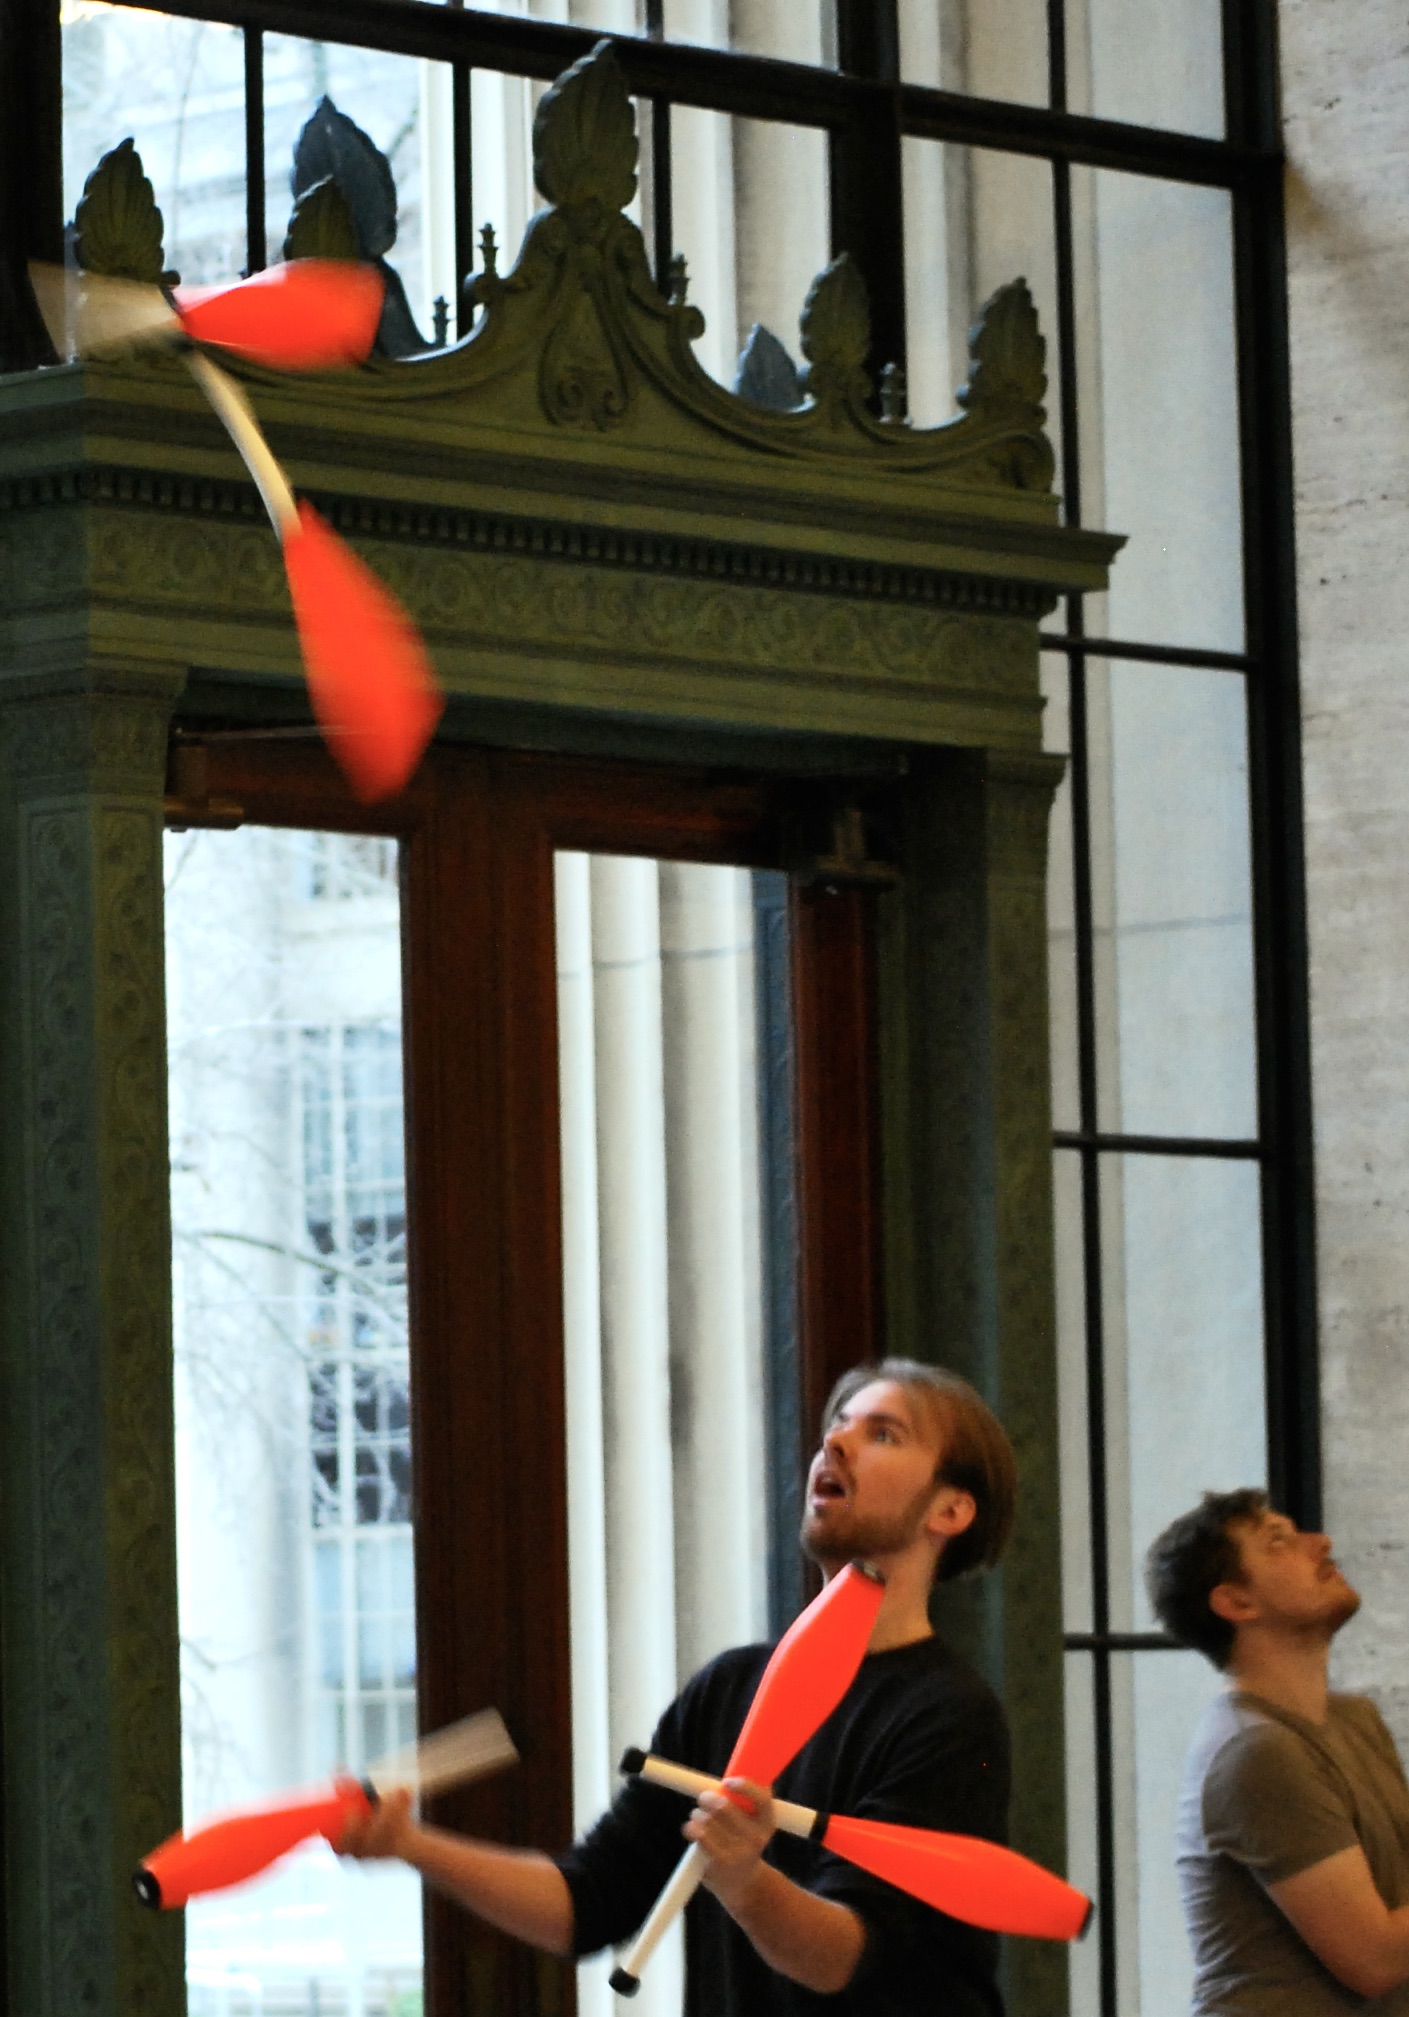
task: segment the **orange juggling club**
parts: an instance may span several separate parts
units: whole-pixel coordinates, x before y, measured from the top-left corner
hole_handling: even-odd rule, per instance
[[[742,1778],[769,1785],[842,1701],[863,1660],[885,1591],[879,1576],[869,1566],[853,1563],[832,1580],[792,1624],[772,1652],[722,1776]],[[701,1881],[709,1859],[697,1844],[680,1861],[623,1964],[611,1974],[611,1987],[624,1996],[636,1993],[642,1968]]]
[[[154,1908],[175,1909],[184,1906],[192,1896],[245,1882],[305,1841],[320,1835],[335,1848],[350,1817],[371,1812],[372,1800],[368,1789],[355,1780],[338,1780],[331,1789],[292,1798],[288,1802],[221,1817],[188,1834],[177,1833],[148,1855],[132,1876],[140,1901]]]
[[[385,292],[384,278],[375,266],[342,260],[296,259],[260,271],[238,281],[166,291],[147,283],[33,262],[29,269],[33,290],[60,357],[168,345],[184,336],[282,371],[308,372],[345,368],[365,361],[376,338]]]
[[[144,1858],[132,1880],[140,1901],[154,1908],[177,1909],[196,1895],[245,1882],[305,1841],[320,1835],[336,1848],[350,1818],[368,1813],[378,1797],[402,1785],[424,1796],[484,1775],[515,1761],[518,1754],[497,1711],[486,1709],[371,1767],[364,1781],[342,1776],[325,1787],[301,1790],[275,1802],[217,1817],[194,1830],[175,1834]]]
[[[425,648],[408,615],[387,589],[305,501],[298,502],[264,438],[242,389],[198,350],[187,361],[250,471],[281,542],[313,709],[331,749],[358,797],[368,802],[391,795],[406,785],[435,727],[442,705]]]
[[[1093,1905],[1083,1892],[1015,1851],[982,1838],[818,1812],[795,1803],[775,1799],[772,1810],[779,1830],[808,1838],[950,1916],[994,1932],[1060,1940],[1079,1938],[1089,1921]],[[621,1770],[693,1797],[703,1790],[718,1789],[719,1782],[704,1774],[637,1751],[627,1751]]]
[[[407,784],[435,727],[442,705],[423,644],[402,606],[307,503],[297,503],[241,388],[199,349],[187,348],[187,364],[224,423],[257,486],[281,542],[314,713],[356,796],[367,803],[394,794]],[[375,268],[344,261],[294,260],[228,285],[180,290],[169,298],[153,286],[35,265],[29,273],[59,354],[164,342],[183,336],[283,370],[306,371],[353,365],[366,357],[376,336],[385,285]]]
[[[370,353],[381,315],[385,289],[381,274],[371,265],[323,259],[300,259],[269,267],[235,283],[174,290],[173,298],[182,331],[195,341],[219,346],[255,362],[285,371],[314,371],[347,367],[364,361]]]

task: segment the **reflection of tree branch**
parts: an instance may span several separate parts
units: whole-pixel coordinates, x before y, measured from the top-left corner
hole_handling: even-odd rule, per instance
[[[296,1337],[274,1313],[272,1297],[249,1294],[249,1284],[232,1263],[225,1260],[218,1254],[203,1252],[203,1259],[246,1291],[246,1299],[253,1303],[272,1331],[277,1343],[285,1347],[301,1361],[305,1356],[299,1349]],[[180,1228],[173,1228],[173,1243],[180,1241],[196,1241],[218,1235],[192,1234]],[[183,1357],[193,1360],[198,1356],[190,1345],[178,1347]],[[230,1382],[230,1391],[238,1391]]]
[[[286,1258],[313,1269],[349,1282],[360,1297],[376,1306],[399,1331],[404,1333],[406,1326],[405,1309],[399,1298],[394,1304],[359,1270],[336,1261],[331,1257],[299,1249],[291,1245],[246,1234],[215,1229],[186,1229],[175,1232],[175,1237],[195,1242],[217,1240],[244,1245]]]

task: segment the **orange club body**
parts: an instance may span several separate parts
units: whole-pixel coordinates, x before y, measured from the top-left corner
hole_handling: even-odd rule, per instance
[[[263,1807],[222,1816],[188,1833],[177,1833],[145,1857],[132,1878],[139,1899],[154,1909],[179,1909],[194,1895],[220,1890],[247,1881],[303,1843],[320,1835],[336,1848],[349,1817],[370,1812],[374,1800],[366,1787],[351,1778],[337,1780],[331,1787]]]
[[[217,346],[259,364],[286,371],[307,372],[351,367],[367,359],[376,336],[386,288],[380,274],[371,266],[347,261],[300,259],[269,267],[239,282],[178,290],[172,296],[183,332],[194,341]]]
[[[781,1799],[774,1802],[774,1820],[781,1831],[809,1839],[950,1916],[997,1933],[1067,1941],[1084,1934],[1093,1910],[1089,1897],[1063,1879],[1008,1847],[979,1837],[824,1813]],[[719,1790],[719,1782],[706,1774],[633,1750],[624,1755],[621,1770],[694,1799],[704,1790]]]
[[[884,1585],[878,1576],[852,1562],[825,1587],[782,1636],[767,1663],[723,1775],[769,1786],[839,1704],[860,1668],[884,1597]]]

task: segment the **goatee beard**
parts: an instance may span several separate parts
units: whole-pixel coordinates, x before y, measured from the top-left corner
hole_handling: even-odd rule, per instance
[[[849,1561],[899,1553],[914,1541],[937,1488],[930,1483],[904,1509],[888,1517],[874,1515],[869,1518],[851,1517],[829,1523],[806,1510],[801,1525],[799,1541],[805,1553],[824,1570],[835,1572]]]

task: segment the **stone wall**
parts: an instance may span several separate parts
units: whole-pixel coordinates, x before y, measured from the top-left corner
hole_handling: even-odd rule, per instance
[[[1338,1683],[1370,1690],[1384,1707],[1402,1749],[1409,1749],[1409,1064],[1405,999],[1409,972],[1409,684],[1405,664],[1409,617],[1409,347],[1404,332],[1409,303],[1409,39],[1400,0],[1280,0],[1284,110],[1290,169],[1288,204],[1297,527],[1304,727],[1327,1527],[1365,1605],[1337,1652]]]

